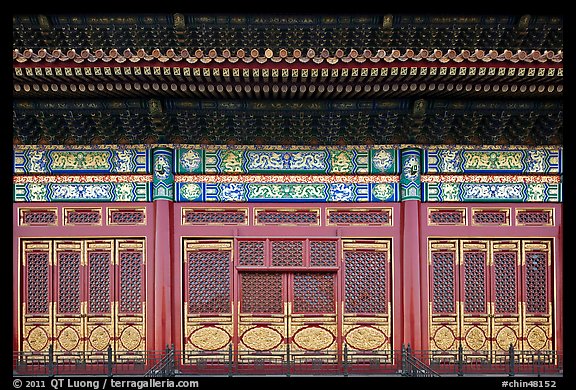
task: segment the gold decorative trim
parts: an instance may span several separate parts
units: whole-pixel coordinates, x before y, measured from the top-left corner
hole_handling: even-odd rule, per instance
[[[106,211],[107,217],[106,221],[107,225],[112,226],[132,226],[143,225],[141,226],[147,225],[147,207],[106,207]],[[112,213],[116,211],[121,212],[133,211],[136,212],[141,212],[144,214],[144,218],[143,222],[137,223],[124,223],[112,222]]]
[[[320,212],[321,208],[296,208],[298,207],[290,208],[259,208],[257,207],[253,209],[253,225],[256,226],[317,226],[321,226]],[[265,223],[259,222],[258,215],[262,212],[273,212],[286,213],[290,212],[294,213],[305,212],[312,212],[316,214],[316,223]]]
[[[468,224],[467,217],[467,208],[463,207],[462,208],[458,207],[427,207],[427,222],[428,226],[464,226]],[[458,223],[439,223],[431,221],[432,214],[435,212],[457,212],[461,213],[462,218],[462,222]]]
[[[67,207],[63,207],[62,211],[63,215],[62,221],[64,226],[103,226],[102,207],[75,207],[71,208]],[[69,217],[70,213],[75,212],[88,212],[86,211],[97,212],[99,217],[98,222],[94,223],[75,223],[69,222]]]
[[[59,222],[58,209],[57,207],[19,207],[18,210],[19,219],[18,220],[18,226],[29,226],[31,227],[38,226],[46,227],[44,226],[58,226]],[[45,224],[45,223],[24,223],[25,214],[28,212],[42,212],[42,211],[46,212],[50,212],[54,213],[55,217],[54,223]]]
[[[181,210],[181,226],[194,226],[213,225],[224,226],[222,225],[231,226],[245,226],[249,224],[249,213],[248,208],[228,207],[182,207]],[[244,221],[240,223],[233,222],[229,223],[223,222],[206,222],[192,223],[186,222],[185,218],[187,212],[197,212],[195,211],[202,212],[214,213],[221,212],[244,212]]]
[[[511,226],[511,219],[510,221],[511,209],[509,208],[501,208],[481,207],[483,208],[472,207],[470,221],[471,226]],[[505,223],[479,223],[475,222],[475,218],[474,218],[476,214],[483,212],[505,212]]]
[[[350,208],[334,207],[325,207],[326,212],[325,221],[326,226],[393,226],[394,222],[394,207],[354,207]],[[374,211],[384,212],[388,212],[389,217],[388,222],[384,224],[376,223],[330,223],[330,214],[334,212],[359,212],[357,213],[366,212],[376,212]]]
[[[514,221],[516,226],[527,226],[525,227],[534,226],[540,227],[543,226],[555,226],[555,208],[544,208],[546,209],[538,208],[516,208],[515,211],[515,216]],[[519,214],[526,213],[528,212],[542,212],[548,214],[548,223],[522,223],[518,221]]]

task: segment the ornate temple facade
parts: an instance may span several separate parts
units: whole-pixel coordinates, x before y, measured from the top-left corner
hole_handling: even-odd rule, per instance
[[[13,365],[15,373],[147,374],[164,368],[167,355],[181,374],[302,373],[368,374],[426,372],[430,374],[534,372],[562,373],[563,352],[562,237],[563,114],[563,42],[561,17],[392,15],[368,16],[165,15],[20,15],[13,18]]]

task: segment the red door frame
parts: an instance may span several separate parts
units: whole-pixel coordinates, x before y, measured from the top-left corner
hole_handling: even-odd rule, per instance
[[[173,211],[174,230],[173,245],[174,259],[181,259],[183,254],[182,243],[184,238],[196,237],[225,238],[237,239],[242,238],[270,238],[274,237],[325,238],[389,238],[392,242],[392,279],[393,283],[392,298],[392,329],[393,345],[395,349],[399,349],[403,339],[402,318],[404,309],[398,298],[402,296],[402,286],[400,263],[401,254],[400,203],[368,203],[364,204],[352,203],[245,203],[210,204],[202,203],[175,203]],[[391,208],[393,223],[389,226],[335,226],[326,224],[327,208],[350,209],[377,208]],[[254,208],[287,209],[320,209],[320,226],[280,226],[258,225],[254,223]],[[184,208],[202,209],[207,208],[213,208],[233,210],[238,209],[246,209],[248,214],[247,225],[208,225],[186,226],[181,223]],[[172,309],[173,327],[173,341],[177,349],[183,347],[183,289],[173,289],[174,296]],[[337,273],[338,286],[336,296],[338,300],[337,311],[338,321],[342,321],[341,303],[343,298],[343,273],[340,267],[334,269]],[[175,260],[172,285],[178,287],[181,283],[183,270],[181,261]],[[234,289],[235,301],[239,296],[237,278],[238,271],[234,269],[232,284]],[[343,335],[337,334],[337,341],[341,343]],[[239,335],[233,334],[234,343],[237,343]],[[341,249],[337,260],[341,263]],[[248,270],[247,266],[242,268]]]
[[[558,203],[451,203],[429,202],[431,203],[421,203],[420,208],[419,225],[421,230],[420,243],[420,271],[422,276],[420,281],[422,332],[422,349],[426,350],[430,349],[428,330],[429,326],[428,304],[430,297],[430,276],[428,264],[428,239],[433,238],[440,238],[463,239],[469,238],[496,239],[527,239],[550,238],[553,242],[553,261],[552,278],[555,289],[556,298],[553,304],[553,308],[555,348],[559,352],[563,351],[563,315],[562,258],[563,205]],[[483,209],[498,208],[510,208],[510,226],[475,226],[470,223],[473,208]],[[439,208],[466,209],[467,226],[429,226],[428,221],[428,208]],[[514,219],[517,209],[554,209],[554,222],[552,226],[516,226]]]
[[[146,257],[145,277],[146,293],[146,349],[154,349],[154,327],[155,309],[153,304],[154,300],[154,271],[155,259],[154,252],[155,244],[154,240],[156,228],[154,208],[154,204],[149,202],[135,203],[122,203],[118,202],[104,203],[58,203],[41,202],[37,203],[13,203],[13,255],[12,259],[13,295],[12,304],[13,322],[13,351],[20,351],[19,336],[21,329],[21,306],[20,297],[24,297],[24,287],[22,283],[20,259],[22,239],[67,239],[71,240],[80,239],[119,238],[125,237],[146,239],[145,253]],[[107,208],[144,208],[146,217],[146,224],[138,225],[110,225],[106,224]],[[57,226],[21,226],[19,222],[19,209],[29,209],[32,208],[57,209]],[[65,225],[63,221],[65,208],[76,208],[100,208],[102,219],[101,224],[89,225]]]
[[[553,269],[552,281],[555,286],[554,317],[554,334],[557,351],[563,351],[563,295],[562,284],[563,262],[563,207],[561,203],[418,203],[418,212],[403,213],[402,203],[298,203],[218,204],[196,203],[156,203],[13,203],[13,297],[12,301],[13,323],[13,351],[19,351],[20,306],[24,291],[21,278],[20,253],[20,239],[82,238],[146,237],[146,327],[147,349],[162,349],[171,342],[179,349],[182,344],[183,321],[182,314],[183,291],[181,287],[182,275],[182,238],[187,237],[268,237],[272,230],[273,236],[311,236],[341,238],[392,238],[393,310],[393,347],[398,350],[402,343],[420,338],[422,349],[429,349],[428,321],[429,279],[427,239],[435,237],[466,238],[472,237],[491,238],[551,238],[553,242]],[[515,226],[514,221],[508,226],[428,226],[428,207],[452,207],[465,208],[469,219],[473,208],[507,207],[511,210],[511,219],[515,216],[516,209],[554,209],[554,226]],[[112,226],[106,224],[86,226],[63,225],[64,207],[88,207],[101,208],[103,218],[106,219],[106,208],[126,208],[145,207],[146,225]],[[347,208],[391,207],[393,222],[391,226],[332,226],[325,223],[328,207]],[[320,210],[320,226],[276,226],[254,225],[254,207],[263,208],[314,208]],[[182,226],[182,211],[184,207],[195,208],[247,209],[249,224],[244,225],[204,226]],[[19,208],[57,208],[58,226],[19,226]],[[420,298],[406,306],[404,291],[420,289]],[[419,246],[418,256],[410,256],[413,265],[405,264],[405,250]],[[166,316],[172,319],[171,325],[158,334],[155,328],[158,322],[165,320]],[[419,261],[419,277],[405,278],[408,267],[418,267],[415,261]],[[420,237],[408,246],[405,239],[409,231],[416,232]],[[160,286],[165,295],[158,298],[157,290]],[[411,327],[410,323],[420,323],[420,329]],[[407,228],[407,224],[413,224],[413,228]],[[159,253],[165,254],[161,259]],[[340,271],[339,280],[343,277]]]

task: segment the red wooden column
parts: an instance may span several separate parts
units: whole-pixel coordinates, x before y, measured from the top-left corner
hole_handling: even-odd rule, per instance
[[[419,216],[421,193],[420,173],[421,161],[419,149],[402,149],[401,154],[401,167],[400,188],[402,204],[401,233],[402,263],[402,286],[403,338],[402,342],[410,345],[413,350],[420,350],[423,346],[422,342],[421,283],[420,263],[422,260],[420,256],[420,235]]]
[[[172,251],[173,223],[172,219],[173,209],[173,166],[172,150],[164,148],[158,148],[153,150],[153,199],[155,218],[154,249],[154,264],[153,269],[154,275],[153,296],[154,314],[153,325],[154,341],[150,348],[157,350],[162,350],[173,343],[171,328],[172,318],[171,302],[172,290]]]

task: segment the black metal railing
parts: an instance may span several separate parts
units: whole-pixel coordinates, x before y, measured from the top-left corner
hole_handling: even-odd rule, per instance
[[[435,371],[412,353],[410,344],[406,347],[402,346],[402,373],[404,376],[425,377],[438,377],[441,375]]]
[[[110,346],[103,351],[70,352],[49,350],[44,352],[13,352],[13,374],[20,376],[90,375],[99,376],[129,375],[134,376],[152,376],[221,375],[225,376],[250,375],[344,375],[451,376],[494,374],[505,376],[524,375],[563,375],[563,355],[557,351],[528,351],[516,350],[511,346],[507,351],[471,351],[461,348],[446,351],[412,350],[409,344],[398,350],[376,351],[362,351],[353,349],[345,344],[341,351],[292,351],[289,346],[282,352],[263,352],[243,350],[233,350],[231,344],[227,349],[216,351],[196,351],[176,350],[173,345],[162,351],[114,351]]]
[[[173,344],[171,347],[166,347],[165,353],[160,360],[153,367],[148,370],[144,376],[149,377],[172,377],[176,375],[175,369],[176,365],[175,360],[175,349]]]

